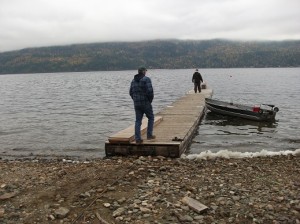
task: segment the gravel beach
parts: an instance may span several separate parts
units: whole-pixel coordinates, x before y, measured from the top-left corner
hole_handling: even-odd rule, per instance
[[[88,161],[73,161],[64,159],[50,160],[39,159],[6,161],[0,159],[0,223],[6,224],[27,223],[127,223],[218,223],[291,223],[300,224],[300,154],[287,155],[234,159],[217,158],[211,159],[173,159],[161,157],[117,157]],[[186,203],[186,197],[196,203]],[[203,209],[198,209],[201,204]]]

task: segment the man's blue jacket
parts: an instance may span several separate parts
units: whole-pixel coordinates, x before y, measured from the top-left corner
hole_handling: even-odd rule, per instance
[[[137,106],[142,106],[153,103],[152,102],[154,97],[154,93],[151,81],[151,79],[143,74],[139,74],[135,75],[133,80],[132,80],[130,88],[129,93],[134,102],[134,105]]]

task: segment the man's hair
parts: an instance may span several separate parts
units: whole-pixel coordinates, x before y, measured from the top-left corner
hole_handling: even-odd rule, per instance
[[[139,73],[142,73],[143,72],[148,70],[144,67],[140,67],[138,70]]]

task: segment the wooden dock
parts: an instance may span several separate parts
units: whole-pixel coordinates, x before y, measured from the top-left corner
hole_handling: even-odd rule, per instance
[[[193,137],[205,112],[205,98],[210,98],[212,95],[212,89],[202,89],[201,93],[197,93],[195,94],[193,90],[188,92],[188,93],[160,112],[155,115],[154,135],[156,135],[156,139],[152,140],[146,140],[147,118],[143,118],[141,130],[144,141],[142,144],[136,144],[134,140],[134,124],[123,130],[110,136],[105,144],[105,150],[106,156],[111,156],[120,155],[124,156],[129,155],[141,155],[145,156],[150,155],[155,156],[176,157],[180,157],[185,151],[191,143]]]

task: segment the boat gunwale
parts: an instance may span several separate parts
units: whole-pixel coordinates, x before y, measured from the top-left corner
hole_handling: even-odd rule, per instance
[[[276,111],[272,110],[264,109],[260,109],[260,112],[255,112],[253,111],[253,107],[245,105],[237,104],[233,104],[226,102],[223,101],[206,98],[205,101],[206,106],[210,111],[226,115],[240,117],[253,120],[259,121],[263,121],[274,120],[276,115]],[[224,104],[222,105],[218,105],[215,103]]]

